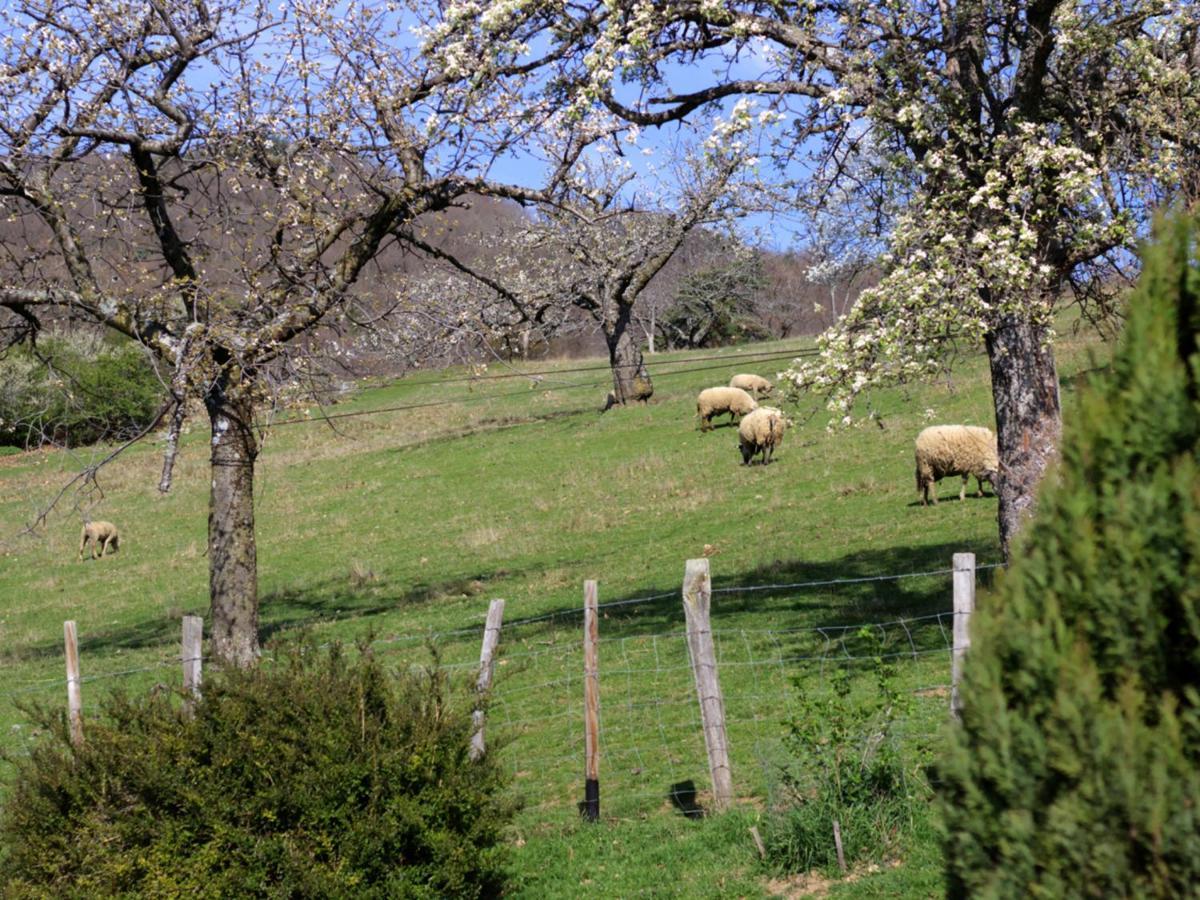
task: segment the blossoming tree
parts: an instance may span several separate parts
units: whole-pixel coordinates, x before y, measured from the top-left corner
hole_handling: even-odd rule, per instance
[[[715,118],[708,134],[677,139],[669,153],[638,146],[638,129],[592,112],[587,141],[591,152],[580,157],[522,227],[501,238],[504,250],[484,268],[451,258],[432,245],[422,244],[427,252],[445,259],[462,276],[456,287],[440,286],[441,295],[459,297],[457,327],[488,335],[533,328],[546,338],[572,324],[571,309],[583,312],[600,328],[608,350],[613,383],[605,408],[651,397],[654,388],[639,345],[634,316],[639,298],[692,232],[703,227],[726,232],[739,217],[770,202],[762,192],[747,126],[736,118]],[[546,154],[579,142],[552,134]],[[629,158],[647,159],[639,151],[663,154],[664,161],[635,166]]]
[[[598,102],[641,126],[662,125],[704,113],[711,105],[742,94],[788,97],[793,127],[775,149],[780,161],[804,159],[810,198],[855,185],[856,161],[868,153],[884,169],[886,186],[871,219],[884,225],[888,244],[881,281],[822,340],[819,360],[795,364],[786,375],[798,389],[824,391],[839,420],[849,416],[854,398],[873,383],[921,377],[943,369],[954,346],[983,343],[989,357],[1001,462],[999,527],[1005,549],[1030,509],[1037,483],[1056,450],[1061,422],[1051,323],[1064,300],[1078,300],[1087,314],[1107,311],[1106,295],[1125,268],[1153,210],[1180,194],[1194,203],[1200,169],[1200,17],[1194,4],[1164,0],[954,0],[866,3],[849,0],[779,3],[750,0],[616,0],[582,4],[548,0],[512,3],[518,17],[577,43],[569,73],[581,102]],[[472,20],[466,3],[449,41],[487,47],[488,24]]]
[[[492,182],[492,164],[556,114],[550,105],[522,96],[517,83],[544,59],[463,74],[452,59],[423,54],[410,29],[430,13],[428,5],[300,0],[280,6],[227,0],[94,0],[15,0],[0,9],[0,205],[10,237],[0,258],[0,323],[8,339],[33,337],[49,316],[64,315],[111,329],[145,345],[170,383],[174,436],[192,397],[202,401],[211,426],[211,483],[208,544],[213,654],[222,662],[243,666],[256,659],[258,608],[253,483],[259,437],[254,420],[272,373],[286,373],[317,329],[353,309],[364,269],[413,219],[480,190],[524,200],[537,192]]]

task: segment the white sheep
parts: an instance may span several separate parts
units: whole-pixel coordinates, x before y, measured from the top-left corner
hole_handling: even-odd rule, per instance
[[[697,399],[697,414],[701,420],[701,431],[712,430],[711,420],[714,416],[729,413],[732,421],[735,417],[744,416],[757,408],[757,402],[744,390],[731,387],[715,387],[702,390]]]
[[[77,561],[82,561],[85,547],[91,543],[91,559],[102,558],[107,551],[117,552],[120,548],[120,537],[117,527],[109,521],[96,521],[82,525]]]
[[[743,460],[743,465],[749,465],[753,456],[761,452],[763,465],[769,465],[773,451],[782,443],[784,433],[790,423],[785,415],[779,409],[763,406],[756,409],[742,419],[739,425],[739,446]]]
[[[916,438],[915,450],[917,491],[922,494],[922,504],[938,504],[934,483],[944,477],[962,475],[962,484],[959,499],[964,500],[969,477],[974,474],[978,483],[978,496],[983,496],[983,481],[989,481],[994,488],[999,469],[996,435],[989,428],[958,425],[942,425],[925,428]]]
[[[764,396],[770,393],[773,387],[770,381],[758,375],[745,373],[734,375],[730,381],[730,386],[742,389],[757,396]]]

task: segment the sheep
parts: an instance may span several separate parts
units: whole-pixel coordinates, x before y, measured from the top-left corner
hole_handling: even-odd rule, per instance
[[[765,406],[756,409],[742,419],[739,425],[739,446],[743,460],[743,465],[749,465],[754,455],[761,452],[763,465],[769,465],[773,451],[782,443],[784,433],[790,423],[787,418],[779,409]]]
[[[737,374],[730,379],[730,386],[742,389],[757,396],[764,396],[770,393],[773,387],[770,381],[760,376],[753,374]]]
[[[110,547],[114,553],[120,549],[120,537],[117,527],[109,521],[95,521],[83,525],[81,534],[77,561],[82,561],[84,548],[90,541],[91,545],[91,559],[97,559],[97,548],[99,548],[99,558],[103,557]]]
[[[701,432],[712,429],[711,421],[714,416],[729,413],[731,419],[745,415],[757,408],[757,402],[745,390],[729,387],[716,387],[703,390],[699,395],[697,401],[697,414],[701,420]]]
[[[996,435],[988,428],[958,425],[929,426],[917,436],[915,446],[916,476],[917,491],[922,495],[922,505],[938,504],[934,483],[944,477],[962,475],[962,486],[959,497],[960,501],[964,499],[970,475],[975,475],[978,483],[978,496],[983,497],[983,481],[990,481],[994,492],[999,469]]]

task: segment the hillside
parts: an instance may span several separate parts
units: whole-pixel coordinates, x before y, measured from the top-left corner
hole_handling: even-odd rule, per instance
[[[427,663],[431,646],[469,679],[489,598],[508,601],[491,721],[527,806],[513,835],[512,870],[518,896],[569,896],[584,882],[596,896],[759,894],[767,885],[746,829],[761,820],[774,790],[779,737],[797,688],[821,683],[836,658],[856,656],[853,633],[861,624],[874,624],[901,663],[902,683],[915,700],[902,734],[915,778],[946,718],[948,576],[951,553],[971,550],[984,565],[998,561],[995,497],[957,502],[957,478],[940,484],[941,505],[923,509],[914,490],[912,440],[928,421],[992,425],[984,358],[966,360],[950,382],[872,395],[883,422],[828,432],[823,409],[791,431],[771,467],[740,467],[734,427],[700,435],[693,416],[696,392],[744,370],[773,376],[799,341],[649,357],[657,388],[652,404],[597,414],[609,377],[601,359],[529,364],[537,382],[495,366],[483,380],[453,369],[362,389],[351,401],[331,408],[332,426],[301,415],[270,430],[258,467],[258,549],[264,637],[306,628],[320,641],[374,640],[374,651],[398,666]],[[92,515],[121,525],[123,549],[103,562],[75,562],[80,516],[62,504],[35,535],[16,535],[84,462],[78,453],[32,453],[0,459],[0,742],[18,754],[32,737],[17,701],[63,702],[61,622],[78,621],[86,713],[102,690],[177,683],[179,616],[207,611],[207,437],[196,421],[181,454],[171,495],[158,496],[156,447],[136,447],[101,472]],[[685,558],[711,557],[714,619],[729,717],[738,812],[700,822],[680,814],[677,785],[692,781],[704,806],[708,781],[681,631],[679,591]],[[581,583],[599,580],[601,621],[602,826],[580,824],[574,805],[582,796]],[[937,852],[927,834],[897,865],[839,888],[861,896],[925,894],[939,883]],[[1073,380],[1103,348],[1068,338],[1058,351],[1067,407]],[[984,603],[990,569],[980,576]]]

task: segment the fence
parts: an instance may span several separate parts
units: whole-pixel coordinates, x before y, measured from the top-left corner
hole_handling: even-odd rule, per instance
[[[911,736],[928,735],[960,706],[957,688],[968,643],[977,572],[973,553],[955,554],[950,569],[892,575],[712,588],[707,558],[687,561],[682,589],[602,604],[598,582],[586,581],[582,607],[503,623],[504,600],[491,601],[484,625],[424,635],[404,635],[373,642],[373,652],[405,651],[429,642],[438,646],[443,667],[471,675],[478,699],[472,754],[497,753],[527,803],[527,814],[541,820],[579,813],[590,819],[634,817],[674,809],[689,816],[723,808],[743,797],[767,798],[779,759],[788,706],[801,690],[824,690],[833,668],[877,666],[881,660],[904,665],[901,684],[923,707],[903,725]],[[737,627],[738,618],[758,623],[766,597],[776,598],[776,620],[817,591],[887,587],[891,590],[849,610],[848,621],[811,626]],[[879,619],[869,615],[895,599],[898,584],[911,579],[952,586],[949,610]],[[72,740],[84,741],[83,676],[74,622],[64,623],[68,708]],[[180,656],[185,705],[201,691],[201,619],[185,616]],[[677,627],[645,631],[641,626],[661,619]],[[162,669],[149,667],[106,674],[111,677]],[[577,631],[567,619],[582,617]]]

